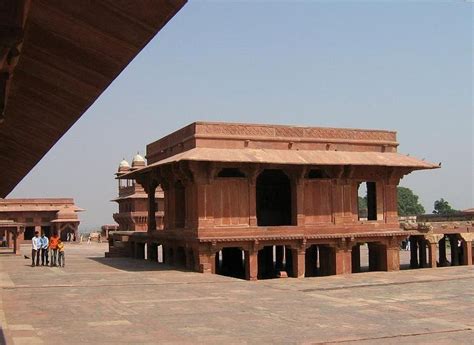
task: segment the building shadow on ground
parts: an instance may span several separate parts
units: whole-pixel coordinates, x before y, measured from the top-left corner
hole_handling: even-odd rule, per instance
[[[171,266],[166,264],[137,259],[129,258],[116,258],[94,257],[89,257],[89,259],[104,265],[117,269],[130,272],[158,271],[172,271],[191,272],[182,268]]]

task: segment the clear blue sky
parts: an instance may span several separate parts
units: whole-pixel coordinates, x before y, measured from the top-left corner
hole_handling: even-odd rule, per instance
[[[118,193],[114,177],[119,161],[124,157],[129,160],[138,151],[144,153],[146,144],[193,121],[202,120],[390,129],[398,131],[401,152],[443,164],[443,169],[413,173],[402,180],[402,185],[410,187],[419,195],[427,211],[431,211],[434,200],[444,197],[456,208],[462,209],[474,206],[473,195],[472,41],[472,3],[460,1],[442,2],[407,2],[403,1],[341,2],[210,2],[190,1],[151,42],[8,197],[74,197],[78,205],[88,210],[81,215],[84,231],[111,222],[117,205],[108,201]]]

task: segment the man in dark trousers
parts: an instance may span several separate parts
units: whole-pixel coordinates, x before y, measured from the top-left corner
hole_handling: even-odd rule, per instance
[[[34,267],[35,265],[35,260],[36,262],[36,266],[40,266],[39,265],[39,261],[41,249],[41,239],[37,230],[35,233],[35,235],[32,239],[32,267]]]
[[[43,233],[41,237],[41,265],[44,266],[46,261],[46,266],[50,265],[49,264],[48,247],[49,249],[49,240],[43,231]]]

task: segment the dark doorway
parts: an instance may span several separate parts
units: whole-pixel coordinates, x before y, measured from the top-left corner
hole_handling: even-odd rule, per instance
[[[186,212],[186,207],[185,188],[181,181],[179,181],[175,183],[175,226],[178,228],[184,228],[185,226]]]
[[[291,188],[290,180],[284,172],[280,170],[265,170],[257,177],[256,192],[257,222],[258,226],[275,226],[292,225],[292,211]]]
[[[245,279],[245,262],[244,253],[241,248],[235,247],[230,247],[228,248],[223,248],[220,252],[216,253],[216,273],[221,275],[233,277],[243,279]]]
[[[24,239],[25,240],[31,240],[34,236],[35,231],[35,227],[33,226],[27,226],[26,228],[25,226]]]
[[[367,220],[371,221],[373,220],[377,220],[377,211],[376,186],[376,182],[360,182],[358,190],[358,210],[359,220]]]
[[[49,238],[51,237],[51,227],[49,226],[41,226],[41,230],[44,235]]]

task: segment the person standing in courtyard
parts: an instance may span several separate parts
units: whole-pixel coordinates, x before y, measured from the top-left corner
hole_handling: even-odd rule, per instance
[[[60,239],[58,242],[57,248],[58,246],[58,266],[61,267],[65,267],[65,254],[64,250],[65,248],[64,244]]]
[[[41,265],[44,266],[46,261],[46,266],[50,265],[49,264],[48,247],[49,249],[49,239],[45,234],[44,231],[40,239],[41,241]]]
[[[39,262],[41,247],[41,240],[39,236],[39,232],[37,231],[36,230],[35,235],[32,239],[32,265],[30,266],[34,267],[35,265],[35,260],[36,262],[36,266],[39,266]]]
[[[49,243],[49,247],[51,250],[51,266],[57,266],[58,246],[59,237],[57,233],[53,233],[53,234],[50,239]]]

